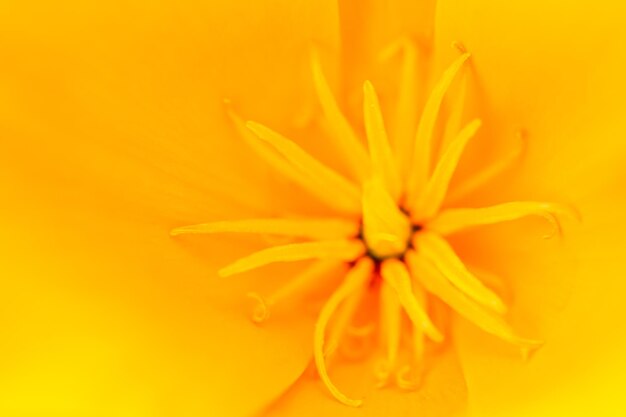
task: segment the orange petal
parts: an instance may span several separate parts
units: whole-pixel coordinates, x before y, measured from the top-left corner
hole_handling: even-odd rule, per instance
[[[623,81],[626,61],[618,51],[626,41],[626,33],[622,23],[626,16],[626,8],[606,2],[600,8],[578,3],[564,9],[562,4],[533,1],[521,3],[476,0],[469,2],[439,3],[437,28],[441,30],[435,48],[444,51],[451,40],[461,40],[471,51],[485,109],[485,125],[491,131],[484,147],[497,146],[521,127],[528,132],[528,151],[520,168],[494,181],[478,200],[467,198],[475,207],[501,202],[508,196],[526,196],[571,204],[584,215],[583,225],[558,246],[523,238],[524,225],[513,224],[501,225],[506,230],[480,231],[483,255],[475,253],[486,265],[497,264],[513,286],[515,305],[511,306],[511,315],[517,325],[535,327],[547,344],[527,364],[521,365],[519,358],[465,326],[455,336],[471,391],[474,416],[524,415],[543,416],[568,415],[611,415],[626,409],[626,404],[619,388],[626,369],[623,352],[626,348],[624,332],[617,332],[626,314],[624,302],[624,226],[623,215],[626,205],[623,190],[626,126],[624,122],[626,87]],[[477,156],[468,166],[480,168],[485,159]],[[444,53],[440,56],[442,65],[451,58]]]
[[[305,68],[294,70],[301,58],[294,54],[314,36],[323,42],[336,46],[335,5],[330,3],[292,4],[270,0],[262,3],[165,1],[159,2],[96,3],[71,1],[4,4],[0,17],[3,66],[0,76],[0,134],[4,148],[0,154],[1,246],[3,255],[1,289],[3,340],[0,353],[7,364],[0,377],[0,414],[7,415],[252,415],[291,384],[308,364],[313,326],[305,313],[262,329],[250,325],[243,296],[251,282],[221,283],[215,276],[214,258],[225,258],[241,249],[224,240],[203,245],[206,253],[174,241],[166,235],[174,225],[220,218],[268,216],[276,209],[266,195],[267,169],[237,140],[220,102],[228,95],[249,112],[269,121],[290,120],[312,96],[302,81],[309,77]],[[248,45],[271,45],[272,53]],[[274,355],[283,348],[291,353],[286,358]],[[218,37],[209,28],[222,28]]]

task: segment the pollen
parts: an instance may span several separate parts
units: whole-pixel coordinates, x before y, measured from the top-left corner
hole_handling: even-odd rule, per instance
[[[360,339],[376,339],[368,354],[379,355],[379,366],[374,371],[380,388],[392,385],[404,390],[419,389],[428,345],[437,345],[446,339],[446,328],[432,315],[431,302],[435,298],[479,328],[519,348],[520,352],[527,353],[539,348],[544,342],[520,335],[506,321],[507,306],[488,272],[477,276],[446,238],[460,231],[536,216],[545,219],[552,229],[551,237],[562,233],[562,219],[579,217],[573,208],[557,203],[537,201],[513,201],[492,206],[465,208],[455,203],[483,186],[522,157],[526,139],[520,135],[507,154],[473,174],[453,184],[452,179],[468,145],[480,132],[482,121],[477,117],[463,125],[451,120],[446,130],[458,126],[448,140],[442,143],[437,136],[442,104],[452,84],[467,82],[459,76],[469,63],[471,55],[460,43],[453,44],[458,53],[427,96],[420,115],[417,108],[417,99],[409,94],[419,84],[416,76],[417,52],[412,41],[402,38],[380,53],[384,60],[402,52],[397,101],[389,132],[374,84],[366,80],[362,90],[364,137],[360,137],[348,118],[343,114],[327,81],[315,49],[310,51],[310,68],[322,115],[329,126],[328,148],[344,161],[344,175],[326,165],[274,129],[257,122],[244,120],[227,101],[226,112],[245,143],[273,169],[327,206],[334,215],[318,218],[288,214],[276,217],[220,221],[179,227],[171,231],[172,236],[191,234],[241,233],[281,236],[294,239],[290,243],[269,247],[237,260],[219,271],[219,276],[228,277],[278,262],[311,261],[311,265],[272,294],[248,293],[255,304],[251,320],[260,325],[273,317],[271,311],[282,304],[305,299],[307,294],[332,285],[331,275],[343,274],[343,279],[327,295],[319,310],[312,340],[314,354],[311,359],[322,383],[336,400],[348,406],[359,407],[364,400],[348,396],[332,379],[332,365],[337,355],[354,356],[349,344]],[[356,318],[366,308],[372,323],[358,325]],[[378,308],[372,310],[364,299],[378,298]]]

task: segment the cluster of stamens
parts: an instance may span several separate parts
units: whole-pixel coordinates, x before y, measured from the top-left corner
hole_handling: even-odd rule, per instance
[[[336,387],[329,376],[327,364],[350,340],[369,339],[377,329],[383,352],[382,363],[376,371],[381,387],[393,381],[402,389],[416,388],[419,384],[427,343],[441,343],[446,333],[429,313],[431,301],[441,302],[482,329],[527,351],[537,348],[542,342],[519,337],[505,321],[507,307],[493,285],[493,275],[468,268],[445,238],[449,235],[467,229],[537,215],[545,217],[555,226],[559,226],[557,216],[573,214],[569,208],[553,203],[520,201],[479,208],[445,208],[487,182],[520,156],[523,144],[516,144],[511,152],[453,189],[449,189],[452,176],[467,144],[475,135],[482,123],[477,119],[454,131],[454,136],[441,143],[442,152],[434,162],[435,125],[443,99],[451,84],[471,56],[463,50],[435,85],[418,120],[411,95],[416,84],[417,53],[410,41],[402,40],[393,45],[384,55],[403,53],[403,66],[393,131],[403,133],[389,138],[374,87],[366,81],[363,91],[366,147],[340,109],[325,78],[317,53],[311,53],[312,75],[322,111],[333,138],[328,145],[343,156],[349,178],[316,160],[296,144],[267,127],[255,122],[244,122],[228,105],[227,112],[244,140],[275,169],[336,211],[337,215],[331,218],[275,218],[217,222],[183,227],[173,230],[174,235],[230,232],[286,236],[297,240],[293,243],[267,248],[239,260],[221,270],[220,275],[226,277],[276,262],[315,260],[309,267],[268,297],[250,293],[257,302],[252,319],[259,324],[269,319],[272,308],[293,299],[297,299],[328,282],[328,277],[338,273],[345,274],[339,285],[330,292],[318,315],[314,333],[314,362],[321,379],[335,398],[347,405],[358,406],[362,401],[349,398]],[[373,291],[379,296],[378,320],[360,327],[354,319],[366,296]],[[402,346],[409,346],[410,353],[404,363],[399,359]]]

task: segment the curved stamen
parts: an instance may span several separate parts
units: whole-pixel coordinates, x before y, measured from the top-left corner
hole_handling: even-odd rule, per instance
[[[420,255],[429,260],[452,284],[469,297],[498,313],[502,314],[506,312],[507,308],[501,299],[495,293],[485,286],[474,276],[469,271],[458,257],[450,245],[442,238],[432,232],[422,231],[414,238],[414,247],[418,248]]]
[[[312,47],[310,57],[314,86],[323,112],[328,122],[333,135],[333,140],[327,143],[335,146],[342,155],[344,160],[349,167],[356,180],[363,181],[369,175],[370,167],[369,157],[362,143],[341,111],[327,82],[322,69],[317,50]]]
[[[442,342],[444,337],[434,325],[413,294],[410,276],[404,263],[397,259],[387,259],[382,263],[381,274],[383,279],[396,291],[399,300],[414,326],[419,327],[432,340],[436,342]]]
[[[392,287],[385,281],[383,280],[380,291],[380,317],[382,334],[384,341],[386,352],[386,356],[377,373],[378,386],[382,387],[386,385],[390,376],[394,369],[398,355],[400,344],[402,309],[398,296]]]
[[[435,215],[440,208],[445,198],[448,189],[449,183],[455,171],[461,156],[468,142],[475,134],[481,124],[480,120],[476,119],[468,124],[465,128],[461,130],[457,136],[446,150],[437,165],[432,176],[426,184],[425,188],[413,206],[412,218],[416,223],[421,223]]]
[[[333,396],[342,403],[350,406],[357,407],[362,404],[362,400],[355,400],[348,397],[337,388],[330,379],[326,367],[324,352],[325,334],[327,325],[340,304],[347,298],[352,295],[367,284],[373,270],[373,262],[368,258],[363,258],[357,262],[354,268],[349,271],[344,281],[340,286],[329,298],[323,307],[318,318],[315,326],[314,341],[314,360],[320,377]]]
[[[430,174],[431,168],[432,146],[433,135],[436,122],[440,107],[444,97],[454,78],[470,55],[469,53],[462,53],[450,66],[444,73],[442,77],[435,86],[426,103],[419,123],[413,151],[413,157],[407,185],[407,202],[416,201],[418,193],[422,190]]]
[[[252,298],[256,303],[251,318],[253,322],[259,324],[269,319],[270,315],[270,307],[273,303],[268,299],[255,292],[250,292],[246,294],[249,298]]]
[[[578,214],[571,208],[565,205],[545,202],[536,202],[527,201],[523,202],[510,202],[482,208],[472,208],[450,209],[444,211],[426,224],[426,228],[445,236],[467,229],[482,226],[517,220],[529,216],[540,216],[544,218],[558,230],[560,230],[560,226],[558,216],[576,219],[580,219]]]
[[[358,214],[360,206],[360,193],[357,187],[352,183],[308,154],[293,142],[265,126],[255,122],[248,121],[245,126],[251,131],[262,141],[268,145],[288,162],[294,169],[308,179],[307,183],[302,185],[336,209],[353,214]]]
[[[407,261],[413,273],[429,292],[433,293],[461,315],[485,331],[526,350],[538,349],[544,342],[519,337],[506,322],[502,316],[493,313],[472,300],[452,285],[448,281],[433,264],[423,257],[412,251],[407,254]]]
[[[226,112],[237,132],[246,143],[260,158],[266,162],[268,166],[275,170],[284,177],[293,181],[325,202],[326,197],[318,195],[319,191],[312,187],[310,180],[301,172],[297,170],[284,158],[265,143],[258,140],[256,136],[246,127],[245,123],[239,115],[232,109],[230,101],[226,100],[224,101]]]
[[[174,236],[185,234],[241,233],[267,234],[294,237],[300,237],[314,239],[337,239],[357,236],[359,229],[358,223],[339,219],[311,219],[307,218],[297,219],[277,218],[275,219],[250,219],[227,221],[223,221],[186,226],[173,229],[170,234]]]
[[[225,277],[240,273],[273,263],[280,262],[289,262],[312,259],[333,259],[347,261],[353,261],[365,253],[365,247],[361,241],[357,240],[335,240],[331,241],[306,242],[268,248],[254,253],[248,256],[238,260],[222,269],[218,272],[221,277]]]
[[[254,291],[247,294],[250,298],[254,299],[257,303],[254,308],[252,318],[255,323],[261,323],[267,320],[270,316],[272,307],[276,305],[287,301],[296,302],[304,295],[313,291],[337,275],[339,271],[344,269],[344,262],[333,260],[323,260],[314,263],[302,272],[293,278],[287,281],[286,284],[280,287],[273,293],[266,297],[264,297]]]
[[[438,145],[438,149],[440,153],[445,150],[456,137],[462,128],[467,92],[467,74],[461,74],[458,84],[459,88],[454,97],[448,100],[454,101],[450,105],[450,111],[445,122],[444,129],[442,136],[441,141]]]
[[[400,369],[396,374],[396,385],[400,388],[406,390],[412,390],[417,389],[421,381],[424,366],[423,363],[425,351],[425,336],[423,331],[419,328],[413,327],[411,336],[412,348],[411,362]],[[413,283],[413,292],[419,303],[426,312],[427,309],[427,297],[418,280],[412,275],[413,271],[409,270]]]
[[[401,183],[396,163],[390,145],[384,124],[383,118],[376,93],[371,83],[367,80],[364,85],[364,117],[368,143],[372,165],[373,177],[382,179],[389,193],[393,198],[396,203],[399,199],[401,191]]]

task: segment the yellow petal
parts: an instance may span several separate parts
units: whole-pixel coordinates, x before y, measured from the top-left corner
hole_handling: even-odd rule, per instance
[[[313,327],[312,318],[299,309],[261,329],[250,324],[242,297],[251,282],[222,284],[215,274],[216,261],[233,252],[232,245],[217,242],[206,247],[216,258],[192,256],[176,242],[167,236],[167,228],[153,220],[147,225],[128,217],[114,219],[107,213],[49,204],[43,213],[39,206],[21,205],[18,212],[11,211],[10,223],[3,216],[2,227],[10,241],[0,241],[0,247],[7,258],[0,266],[3,275],[13,278],[1,281],[4,324],[1,355],[13,364],[1,377],[0,411],[10,414],[17,409],[36,415],[56,414],[69,416],[77,410],[90,414],[101,412],[116,416],[130,411],[145,415],[156,409],[175,409],[186,415],[222,413],[224,409],[238,416],[244,416],[256,411],[279,394],[301,374],[310,359],[310,340]],[[287,348],[291,353],[288,358],[277,357],[274,352]],[[246,391],[250,391],[245,404],[236,403]],[[251,277],[263,289],[263,275]],[[155,394],[161,398],[158,406],[151,400]],[[250,369],[257,369],[262,374],[251,374]]]
[[[246,295],[257,302],[252,313],[252,320],[256,323],[262,323],[269,319],[273,308],[282,304],[288,304],[282,308],[294,307],[297,303],[302,302],[304,296],[324,287],[330,279],[334,278],[339,274],[346,273],[346,267],[345,263],[335,260],[322,260],[316,262],[293,277],[289,277],[288,281],[267,296],[263,296],[256,292],[250,292]]]
[[[167,236],[174,225],[219,218],[272,215],[274,203],[266,197],[267,171],[236,137],[220,103],[225,96],[240,98],[236,103],[264,120],[289,120],[312,95],[304,87],[309,72],[294,70],[301,58],[292,53],[309,42],[312,32],[324,44],[336,45],[335,3],[293,4],[270,0],[262,3],[169,1],[93,2],[66,0],[55,2],[5,2],[0,17],[3,68],[0,77],[0,133],[3,149],[0,153],[1,269],[0,291],[2,302],[2,359],[8,363],[0,378],[0,415],[62,416],[79,415],[207,415],[250,416],[294,382],[310,358],[311,321],[305,313],[262,329],[250,325],[243,311],[224,306],[224,299],[236,304],[250,283],[221,283],[214,277],[214,257],[223,259],[239,250],[226,242],[203,244],[203,256]],[[248,45],[255,43],[272,45],[272,53]],[[291,352],[287,357],[274,356],[281,348]],[[219,28],[220,36],[209,35],[209,28]]]

